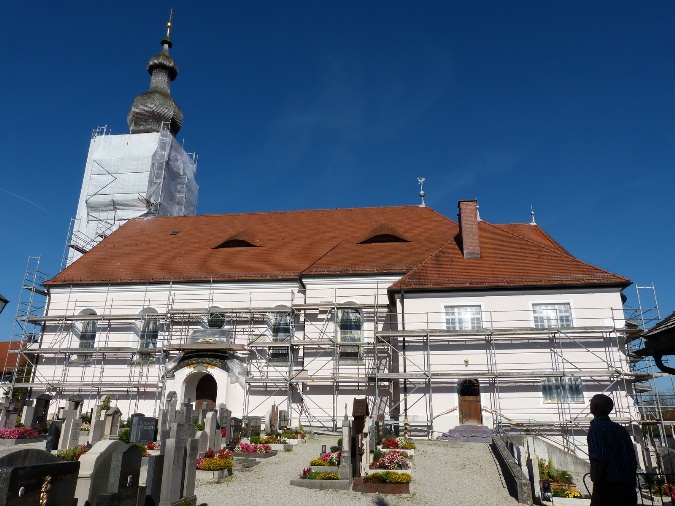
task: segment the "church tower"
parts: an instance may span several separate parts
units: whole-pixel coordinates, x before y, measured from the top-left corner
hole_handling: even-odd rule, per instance
[[[167,32],[161,43],[162,51],[148,61],[147,69],[151,77],[149,89],[136,97],[127,116],[129,134],[111,135],[105,127],[96,129],[92,136],[76,216],[71,225],[68,243],[69,249],[66,266],[70,264],[131,218],[139,217],[192,215],[196,213],[198,186],[195,181],[196,157],[185,152],[175,137],[181,128],[183,120],[182,112],[170,94],[170,84],[178,76],[178,67],[168,52],[171,47],[170,32],[172,24],[170,19],[167,25]]]

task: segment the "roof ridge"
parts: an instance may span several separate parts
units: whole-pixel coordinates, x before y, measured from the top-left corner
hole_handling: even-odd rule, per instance
[[[589,263],[582,260],[573,255],[561,253],[560,251],[548,248],[539,243],[538,243],[527,238],[500,228],[497,226],[488,222],[483,222],[488,225],[499,230],[500,232],[504,233],[509,234],[516,237],[521,238],[531,244],[538,247],[554,253],[562,257],[570,258],[589,267],[596,269],[603,272],[623,279],[630,282],[629,279],[607,270],[601,268]]]
[[[569,252],[550,237],[539,225],[535,225],[540,232],[542,232],[547,239],[554,244],[558,246],[557,248],[549,248],[540,243],[533,241],[525,236],[520,234],[517,234],[509,230],[501,228],[501,226],[506,225],[512,225],[533,226],[528,223],[517,223],[499,224],[495,224],[485,221],[484,223],[493,227],[497,227],[502,231],[511,235],[522,239],[539,246],[558,253],[564,252],[568,256],[575,259],[577,258]]]

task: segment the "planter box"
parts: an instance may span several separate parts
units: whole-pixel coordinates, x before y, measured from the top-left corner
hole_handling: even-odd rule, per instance
[[[338,473],[339,467],[337,466],[310,466],[311,470],[314,471],[326,473],[333,472]]]
[[[290,480],[290,485],[317,490],[335,489],[340,490],[350,490],[351,484],[349,480],[321,480],[299,479]]]
[[[271,444],[270,446],[273,451],[279,451],[283,452],[288,450],[285,449],[293,450],[293,446],[288,444]]]
[[[8,447],[25,444],[38,443],[44,440],[43,439],[33,438],[28,438],[26,439],[0,439],[0,447]]]
[[[364,483],[362,478],[354,478],[352,486],[352,490],[356,492],[365,493],[396,494],[410,494],[410,483],[400,484],[378,483]]]
[[[398,451],[405,452],[411,457],[415,456],[414,455],[415,449],[403,449],[393,448],[389,449],[383,448],[380,445],[378,448],[383,454],[386,453],[390,452],[394,450]]]
[[[224,478],[232,475],[232,470],[223,469],[215,471],[205,470],[196,470],[196,478],[201,481],[218,481]]]
[[[243,452],[233,453],[233,457],[236,458],[262,459],[273,457],[277,455],[277,450],[273,450],[265,454],[259,453],[253,453]]]

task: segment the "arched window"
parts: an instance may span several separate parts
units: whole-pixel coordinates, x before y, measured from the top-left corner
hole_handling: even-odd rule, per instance
[[[271,329],[273,342],[288,342],[292,339],[293,329],[293,315],[289,312],[281,312],[274,315],[272,320]],[[290,355],[289,352],[289,347],[270,347],[269,352],[269,357],[271,361],[288,361]]]
[[[156,348],[159,334],[159,318],[156,310],[152,308],[145,308],[141,313],[141,319],[139,337],[139,349],[147,349]],[[155,358],[152,354],[139,352],[135,359],[138,362],[146,363],[151,361]]]
[[[343,345],[343,343],[356,343],[361,344],[363,339],[363,317],[360,311],[356,309],[344,309],[340,311],[338,324],[339,336],[339,358],[344,359],[360,359],[360,346]]]
[[[227,319],[226,313],[218,307],[209,307],[209,313],[207,321],[207,325],[209,329],[219,329],[224,328],[226,323]]]
[[[79,321],[79,341],[78,348],[84,351],[77,354],[74,359],[79,362],[87,362],[91,360],[93,354],[84,350],[94,350],[97,331],[97,320],[93,318],[96,316],[96,311],[87,308],[80,313],[84,317],[88,317]]]

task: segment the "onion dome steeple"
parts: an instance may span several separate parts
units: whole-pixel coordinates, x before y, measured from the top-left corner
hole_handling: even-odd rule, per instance
[[[163,123],[168,123],[170,132],[175,136],[181,128],[183,119],[182,112],[170,95],[170,82],[174,80],[178,73],[178,67],[169,54],[169,50],[172,46],[170,39],[170,30],[172,26],[170,13],[166,36],[161,42],[163,48],[161,52],[149,60],[147,69],[151,76],[151,80],[149,90],[137,96],[132,105],[127,117],[128,125],[131,133],[160,132]]]

